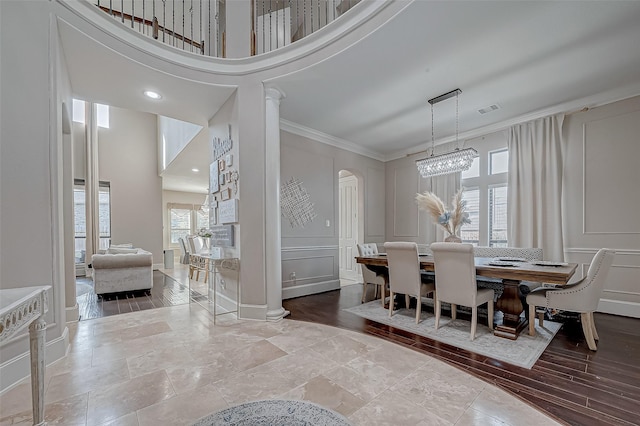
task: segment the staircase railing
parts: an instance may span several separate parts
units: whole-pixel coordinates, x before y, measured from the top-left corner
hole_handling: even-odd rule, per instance
[[[217,57],[226,57],[226,4],[226,0],[93,0],[100,9],[122,23],[143,34],[180,49],[198,54]],[[251,9],[252,28],[248,29],[251,33],[251,55],[266,53],[295,42],[317,31],[341,16],[362,0],[252,0]]]

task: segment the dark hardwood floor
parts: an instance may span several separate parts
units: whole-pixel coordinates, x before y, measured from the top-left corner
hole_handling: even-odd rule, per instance
[[[77,300],[79,308],[80,320],[99,318],[118,314],[162,307],[179,305],[189,303],[189,288],[170,277],[159,271],[155,270],[153,274],[153,286],[151,290],[131,291],[107,294],[98,296],[93,292],[93,279],[77,277],[76,282]]]
[[[362,285],[351,285],[339,290],[283,301],[284,308],[290,311],[290,319],[320,323],[357,331],[391,341],[445,361],[514,394],[518,397],[564,423],[572,425],[640,425],[640,320],[603,314],[595,314],[595,320],[600,338],[597,352],[588,350],[578,317],[570,315],[554,318],[564,323],[561,329],[531,370],[513,366],[486,356],[476,354],[392,327],[365,319],[342,309],[360,304]],[[374,286],[369,286],[371,293]]]

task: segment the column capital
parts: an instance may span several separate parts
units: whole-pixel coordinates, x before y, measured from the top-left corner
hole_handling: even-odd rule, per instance
[[[273,101],[279,104],[279,103],[282,99],[286,98],[286,95],[284,91],[275,87],[267,87],[265,90],[265,99]]]

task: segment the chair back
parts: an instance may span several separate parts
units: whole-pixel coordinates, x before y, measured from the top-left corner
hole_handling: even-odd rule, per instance
[[[412,242],[385,242],[384,246],[387,253],[387,260],[389,272],[389,283],[391,292],[421,296],[421,285],[420,268],[417,244]]]
[[[564,310],[574,310],[578,312],[594,312],[597,308],[610,268],[613,262],[615,251],[611,249],[602,248],[595,255],[590,265],[585,279],[574,287],[567,288],[567,293],[574,293],[571,301],[568,301],[569,305]]]
[[[181,252],[180,262],[183,264],[188,264],[189,262],[189,257],[190,253],[188,247],[187,249],[187,244],[184,237],[179,237],[178,240],[180,246]]]
[[[433,243],[430,247],[433,253],[437,296],[439,301],[452,303],[457,305],[470,306],[477,306],[476,301],[477,292],[476,271],[474,260],[473,244],[439,242],[441,243]]]
[[[366,243],[364,244],[357,244],[358,251],[360,256],[363,257],[367,256],[376,255],[380,252],[378,252],[377,244],[373,243]]]
[[[377,246],[374,242],[374,244],[357,244],[358,253],[360,257],[364,257],[373,255],[378,254]],[[362,264],[360,265],[364,283],[375,283],[379,280],[376,279],[377,275],[365,265]]]
[[[187,238],[189,250],[190,254],[196,254],[202,251],[203,245],[202,241],[200,237],[196,235],[190,235],[185,238]]]

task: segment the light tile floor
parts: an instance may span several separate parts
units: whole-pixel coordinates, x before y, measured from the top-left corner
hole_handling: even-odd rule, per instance
[[[233,316],[219,317],[215,327],[208,311],[194,304],[143,311],[84,321],[70,325],[70,351],[67,356],[49,366],[46,371],[46,419],[49,425],[188,425],[215,411],[247,401],[274,398],[309,400],[342,413],[355,425],[547,425],[556,423],[538,411],[505,392],[438,360],[372,336],[322,325],[286,320],[275,323],[236,320]],[[31,425],[30,384],[25,381],[1,396],[0,425]]]

